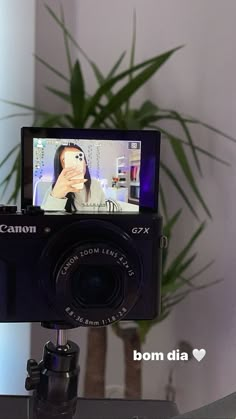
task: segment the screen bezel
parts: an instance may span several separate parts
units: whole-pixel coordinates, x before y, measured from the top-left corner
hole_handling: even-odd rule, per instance
[[[159,171],[160,161],[160,132],[152,130],[115,130],[64,128],[25,127],[21,128],[21,154],[22,158],[21,167],[21,208],[26,209],[28,205],[33,205],[33,138],[40,138],[74,139],[93,140],[135,141],[141,141],[140,185],[139,212],[158,212]],[[145,175],[148,173],[151,180],[150,184],[145,186]],[[31,197],[26,196],[26,186],[28,189],[31,184]]]

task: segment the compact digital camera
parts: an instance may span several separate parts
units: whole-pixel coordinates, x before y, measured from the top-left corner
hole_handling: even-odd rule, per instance
[[[151,319],[158,315],[160,304],[160,289],[162,221],[158,213],[158,197],[160,134],[155,131],[80,130],[76,129],[47,129],[46,128],[22,128],[22,211],[18,212],[14,206],[0,206],[0,322],[65,322],[73,327],[80,326],[104,326],[119,320]],[[65,167],[63,157],[65,152],[74,152],[81,149],[84,154],[84,175],[87,185],[76,193],[71,183],[75,182],[76,167]]]

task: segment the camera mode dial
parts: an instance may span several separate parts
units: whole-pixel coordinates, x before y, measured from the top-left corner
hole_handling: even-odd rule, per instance
[[[30,215],[42,215],[44,214],[44,210],[39,206],[28,205],[25,211],[25,214]]]
[[[0,207],[0,214],[15,214],[17,211],[17,206],[13,205],[7,205],[1,204]]]

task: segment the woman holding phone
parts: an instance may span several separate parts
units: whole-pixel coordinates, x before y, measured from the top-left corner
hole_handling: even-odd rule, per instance
[[[40,207],[45,210],[63,211],[64,210],[68,212],[79,211],[106,211],[106,200],[104,192],[98,180],[91,178],[85,155],[80,147],[77,144],[59,145],[54,157],[54,179],[52,185],[47,192]]]

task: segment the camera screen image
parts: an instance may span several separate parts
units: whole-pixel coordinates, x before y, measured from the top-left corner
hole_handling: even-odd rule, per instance
[[[39,138],[33,137],[33,205],[39,206],[46,211],[61,211],[65,209],[90,212],[95,211],[130,211],[135,212],[139,211],[141,155],[141,141],[122,141],[88,139]]]

